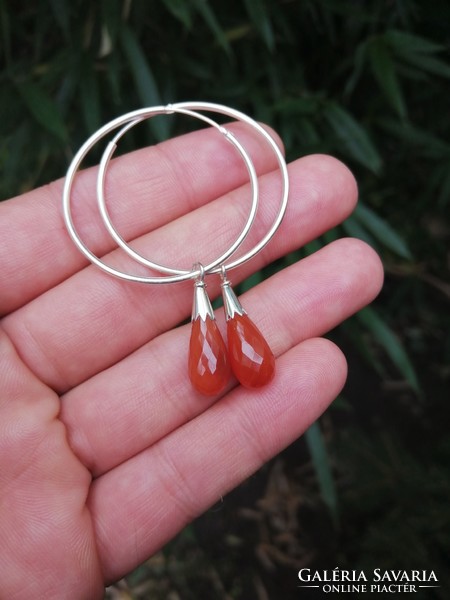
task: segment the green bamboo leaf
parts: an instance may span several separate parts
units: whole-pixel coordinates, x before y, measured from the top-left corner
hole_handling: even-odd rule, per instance
[[[381,88],[385,94],[387,99],[398,114],[402,119],[406,118],[406,108],[401,88],[398,80],[394,63],[390,54],[389,49],[383,38],[378,37],[371,42],[369,46],[369,54],[372,70]]]
[[[404,61],[402,62],[398,60],[396,64],[396,68],[398,75],[400,79],[408,79],[414,82],[421,83],[425,85],[429,84],[429,75],[425,72],[416,68],[417,67]]]
[[[325,111],[325,116],[335,134],[347,152],[353,159],[377,174],[379,173],[382,167],[382,160],[377,150],[366,131],[350,114],[337,104],[333,102],[329,102],[326,106]]]
[[[412,260],[412,255],[405,241],[388,223],[369,208],[363,204],[359,203],[354,212],[353,215],[378,241],[401,257],[407,260]]]
[[[389,30],[384,34],[384,38],[395,51],[401,56],[408,56],[420,54],[431,54],[443,51],[445,47],[429,40],[413,34],[397,30]]]
[[[374,239],[366,229],[357,221],[353,215],[345,220],[342,224],[342,228],[343,228],[346,234],[352,237],[360,239],[364,241],[376,249],[376,244]]]
[[[419,68],[428,73],[442,77],[450,78],[450,65],[440,59],[433,56],[423,55],[415,54],[417,55],[406,57],[404,58],[417,68]]]
[[[58,105],[52,99],[38,84],[26,82],[18,85],[17,88],[22,99],[30,114],[34,117],[35,121],[63,142],[68,141],[68,132],[62,117]]]
[[[323,245],[318,238],[304,245],[304,250],[307,256],[308,255],[312,255],[323,247]]]
[[[321,137],[315,125],[311,121],[311,119],[303,118],[298,120],[298,130],[299,138],[305,147],[312,146],[319,146],[321,142]],[[289,123],[290,129],[292,133],[292,123]]]
[[[325,244],[329,244],[333,242],[342,237],[338,228],[339,227],[335,227],[331,229],[324,233],[322,237]]]
[[[260,34],[269,50],[272,51],[275,45],[274,34],[269,16],[269,12],[264,0],[244,0],[244,2],[247,12],[255,27]]]
[[[436,165],[429,179],[427,187],[427,192],[431,197],[436,198],[438,207],[444,208],[450,201],[450,154],[439,164]],[[1,113],[1,105],[0,107],[0,115]]]
[[[179,56],[180,68],[186,73],[194,77],[199,80],[210,81],[213,76],[213,71],[210,66],[204,63],[197,61],[186,56]]]
[[[106,68],[106,79],[108,86],[107,94],[116,105],[121,104],[121,58],[118,52],[112,52],[107,58],[105,62]]]
[[[329,509],[335,523],[337,524],[339,516],[337,496],[333,475],[329,461],[325,443],[318,422],[314,422],[305,433],[305,438],[317,476],[322,497]]]
[[[106,28],[113,46],[117,39],[118,33],[122,25],[122,16],[123,4],[121,0],[101,0],[101,7],[102,23]]]
[[[384,381],[387,377],[387,375],[385,367],[377,354],[372,347],[367,341],[365,334],[360,325],[355,319],[349,319],[340,325],[341,329],[348,337],[353,347],[361,356],[367,365],[377,373]]]
[[[214,35],[218,44],[229,54],[231,53],[231,48],[226,36],[219,23],[207,0],[191,0],[195,8],[202,17]]]
[[[0,137],[0,167],[1,173],[0,186],[0,201],[18,194],[22,188],[28,189],[26,182],[24,186],[24,177],[29,181],[30,175],[30,171],[36,171],[35,163],[30,160],[29,151],[30,139],[36,134],[33,130],[33,122],[29,119],[25,119],[19,124],[7,135],[4,131]],[[8,117],[8,110],[2,111],[3,106],[0,106],[0,112],[3,118]],[[17,94],[14,94],[16,106],[21,104],[17,100]],[[6,93],[5,95],[11,100],[10,94]],[[5,104],[2,97],[1,105]]]
[[[80,97],[84,118],[88,131],[93,132],[101,126],[102,122],[101,115],[99,86],[93,64],[86,59],[83,63],[81,70],[80,87]]]
[[[186,28],[190,29],[192,24],[192,12],[191,5],[185,0],[163,0],[163,3],[168,11],[176,18],[184,24]]]
[[[383,128],[400,139],[406,144],[420,148],[422,155],[433,159],[447,157],[450,153],[450,145],[437,137],[429,131],[424,130],[406,123],[401,123],[392,119],[384,118],[378,122]]]
[[[133,31],[124,25],[120,32],[120,39],[126,56],[131,69],[139,97],[144,105],[149,106],[162,104],[160,94],[154,76],[136,36]],[[168,121],[160,119],[150,119],[149,122],[151,128],[158,141],[166,140],[169,135]]]
[[[369,330],[384,349],[394,364],[414,391],[420,395],[421,391],[415,370],[401,342],[384,320],[380,318],[372,307],[367,307],[357,313],[358,320]]]
[[[351,404],[347,398],[341,395],[339,395],[333,402],[332,407],[333,405],[333,410],[337,410],[344,411],[349,413],[353,411],[353,408]]]
[[[353,92],[362,74],[364,65],[366,61],[368,42],[365,40],[359,44],[357,48],[353,58],[354,68],[352,73],[345,86],[344,93],[346,97],[350,96]]]
[[[281,261],[282,269],[297,263],[298,262],[302,259],[304,255],[303,254],[301,250],[296,250],[292,252],[285,255]]]
[[[251,275],[239,284],[240,295],[262,282],[265,279],[261,270],[259,270]]]
[[[318,99],[312,96],[306,96],[302,97],[287,97],[279,101],[275,104],[274,108],[278,113],[283,114],[287,113],[297,115],[312,115],[318,112],[319,103]]]

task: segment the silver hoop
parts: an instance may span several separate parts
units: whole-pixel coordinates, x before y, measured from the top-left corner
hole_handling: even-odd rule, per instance
[[[107,273],[122,279],[144,283],[171,283],[196,278],[201,274],[199,270],[184,271],[169,268],[147,260],[128,246],[112,225],[105,203],[103,191],[106,169],[117,146],[117,141],[134,125],[156,114],[170,114],[176,112],[196,117],[215,127],[236,147],[244,161],[249,172],[252,189],[252,205],[247,222],[239,236],[230,248],[217,259],[203,268],[203,274],[220,273],[227,259],[237,250],[248,234],[255,216],[258,199],[258,186],[256,173],[253,164],[245,150],[238,141],[228,130],[196,111],[208,111],[222,114],[243,122],[255,129],[266,140],[276,157],[282,178],[282,193],[280,205],[274,222],[266,234],[257,245],[242,256],[226,265],[227,270],[233,269],[248,261],[266,246],[275,233],[281,223],[286,211],[289,189],[289,184],[287,168],[284,158],[274,139],[263,127],[242,112],[217,104],[205,102],[183,102],[179,103],[136,110],[117,118],[105,125],[92,135],[81,147],[75,156],[68,170],[63,191],[63,214],[67,229],[72,239],[81,252],[94,264]],[[79,236],[74,225],[71,212],[71,196],[75,176],[82,162],[93,146],[105,136],[124,124],[125,125],[107,146],[102,158],[97,187],[99,207],[106,227],[118,244],[134,259],[161,272],[176,273],[176,275],[155,277],[148,277],[133,275],[116,270],[102,261],[88,249]]]
[[[281,224],[286,211],[288,201],[289,189],[289,179],[287,166],[283,155],[273,137],[257,122],[240,111],[218,104],[206,102],[194,102],[190,101],[173,104],[172,106],[179,108],[189,108],[192,110],[202,110],[220,113],[248,124],[261,134],[268,143],[275,155],[278,163],[282,178],[282,193],[280,205],[275,219],[271,227],[259,243],[245,254],[237,259],[225,265],[228,271],[240,266],[252,258],[264,248],[272,238]],[[221,273],[221,265],[208,272],[211,273]]]
[[[138,262],[154,270],[164,273],[169,273],[180,275],[185,279],[193,278],[193,270],[185,270],[166,267],[148,259],[129,246],[118,232],[112,223],[106,204],[104,192],[105,181],[107,169],[120,138],[142,119],[129,122],[118,132],[107,146],[101,159],[97,180],[97,199],[99,208],[103,221],[109,232],[118,245],[132,258]],[[221,255],[213,261],[202,268],[205,273],[211,272],[217,265],[221,265],[233,254],[246,238],[253,223],[256,214],[259,196],[258,182],[253,163],[245,150],[232,133],[211,119],[199,113],[180,108],[171,108],[169,112],[175,112],[198,118],[218,130],[238,151],[243,159],[249,174],[252,194],[251,210],[243,229],[233,244]],[[158,277],[158,283],[168,283],[168,278]]]

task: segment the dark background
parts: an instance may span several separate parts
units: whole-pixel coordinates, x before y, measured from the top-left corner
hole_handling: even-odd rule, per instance
[[[325,569],[433,569],[442,586],[413,597],[449,598],[450,516],[449,440],[450,312],[449,251],[450,147],[450,5],[447,1],[237,0],[122,0],[43,0],[39,2],[0,2],[0,132],[0,198],[7,198],[63,175],[73,154],[90,133],[115,116],[142,106],[194,99],[229,104],[276,128],[285,142],[288,159],[314,152],[329,152],[349,164],[358,179],[361,202],[356,212],[339,228],[253,277],[247,287],[281,267],[310,253],[340,235],[353,235],[369,241],[383,257],[386,273],[385,288],[374,304],[329,334],[349,356],[349,381],[341,396],[307,434],[183,532],[161,552],[107,592],[107,598],[195,599],[199,598],[260,600],[322,597],[320,592],[298,589],[297,571],[302,567]],[[126,149],[180,133],[186,121],[155,120],[151,127],[127,137]]]

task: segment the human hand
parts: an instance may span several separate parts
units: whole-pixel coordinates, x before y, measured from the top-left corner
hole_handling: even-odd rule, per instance
[[[105,584],[116,580],[150,556],[189,522],[299,436],[321,414],[342,388],[346,375],[345,359],[333,343],[318,337],[372,300],[382,286],[382,268],[375,252],[358,240],[341,239],[268,279],[241,297],[244,307],[265,336],[277,357],[277,373],[273,382],[255,393],[232,383],[220,399],[200,397],[190,387],[186,365],[190,325],[173,328],[191,313],[192,283],[156,286],[123,283],[86,264],[65,231],[60,210],[62,185],[60,181],[0,205],[1,273],[0,398],[0,596],[10,599],[35,598],[101,599]],[[184,267],[213,255],[237,234],[249,205],[246,173],[230,146],[211,131],[201,131],[120,158],[112,163],[107,186],[108,203],[121,232],[153,259],[169,264]],[[341,222],[353,209],[357,194],[355,182],[346,167],[328,156],[309,156],[290,164],[291,200],[282,226],[267,248],[250,262],[230,274],[234,284],[269,262],[297,248]],[[83,238],[99,257],[112,251],[111,241],[96,218],[90,202],[95,184],[95,170],[87,170],[78,175],[74,197],[77,226]],[[280,180],[272,157],[245,129],[236,124],[260,174],[262,205],[276,204]],[[114,251],[108,259],[118,266],[125,259]],[[249,241],[257,239],[259,225],[254,226]],[[218,291],[218,284],[207,287],[213,297]]]

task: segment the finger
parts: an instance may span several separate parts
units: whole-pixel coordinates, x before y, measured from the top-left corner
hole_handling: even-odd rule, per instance
[[[112,161],[107,177],[106,196],[113,221],[126,239],[135,238],[211,201],[248,181],[248,174],[243,162],[233,147],[215,130],[207,129],[176,138],[155,146],[134,152]],[[61,207],[63,180],[58,181],[12,200],[0,204],[0,263],[2,267],[0,274],[0,314],[8,313],[53,287],[81,268],[86,262],[70,239],[63,224]],[[81,237],[92,251],[100,256],[113,249],[114,243],[101,223],[95,201],[95,185],[97,168],[84,170],[76,178],[74,188],[74,218]],[[266,143],[240,122],[228,126],[229,130],[234,132],[251,156],[258,173],[264,173],[276,167],[275,155]]]
[[[175,431],[152,447],[96,480],[93,485],[88,503],[93,517],[101,563],[107,581],[115,580],[141,562],[164,544],[188,523],[298,437],[323,411],[339,392],[344,384],[346,373],[345,359],[333,343],[313,338],[290,351],[280,359],[277,381],[257,393],[239,388],[196,418]]]
[[[6,336],[0,329],[0,379],[2,383],[2,392],[0,400],[0,567],[1,595],[5,598],[16,598],[18,590],[22,591],[21,597],[51,598],[70,597],[97,597],[100,592],[102,580],[92,533],[92,524],[85,503],[91,476],[74,456],[67,443],[64,427],[58,419],[59,398],[47,388],[23,365]],[[63,587],[61,583],[61,573],[65,573]]]
[[[118,364],[94,377],[65,395],[62,400],[61,418],[66,426],[70,443],[80,460],[97,476],[109,470],[150,446],[209,407],[216,399],[200,398],[189,383],[186,369],[189,325],[160,336]],[[337,241],[320,251],[270,278],[243,296],[242,301],[251,318],[262,331],[277,357],[305,339],[323,334],[371,301],[377,295],[382,283],[382,267],[378,257],[369,246],[356,240],[347,239]],[[218,317],[219,324],[223,327],[223,318]]]
[[[4,325],[26,363],[49,385],[59,391],[64,391],[113,364],[158,334],[180,322],[190,311],[193,286],[189,283],[173,286],[147,286],[126,284],[89,268],[4,319]],[[290,165],[290,175],[292,192],[289,208],[280,230],[267,248],[233,275],[234,283],[272,260],[289,252],[337,224],[351,212],[357,199],[355,181],[346,167],[330,157],[316,156],[302,159]],[[187,215],[177,222],[147,236],[145,240],[146,247],[153,245],[162,247],[168,254],[168,261],[184,254],[188,248],[211,247],[215,248],[218,210],[226,210],[232,223],[240,218],[245,190],[238,190],[228,198],[220,200],[201,209],[203,216]],[[261,177],[261,195],[272,209],[277,201],[280,183],[278,173],[271,173]],[[250,243],[258,241],[269,226],[262,220],[250,234]],[[197,218],[199,224],[195,229],[192,224]],[[202,228],[203,235],[198,236],[198,227]],[[211,288],[213,296],[217,288]],[[167,237],[166,243],[160,242]]]

